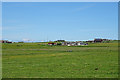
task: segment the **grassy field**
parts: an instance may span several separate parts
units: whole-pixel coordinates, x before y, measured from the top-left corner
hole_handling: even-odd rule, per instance
[[[117,43],[98,43],[90,44],[87,46],[77,46],[79,47],[74,46],[70,47],[66,46],[53,46],[43,45],[40,43],[15,43],[11,44],[4,44],[3,43],[2,48],[3,64],[2,62],[3,70],[3,75],[2,73],[3,78],[96,78],[94,77],[101,78],[114,78],[118,77],[118,47]]]

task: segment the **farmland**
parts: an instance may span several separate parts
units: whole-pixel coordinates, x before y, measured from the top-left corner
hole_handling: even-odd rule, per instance
[[[71,47],[65,46],[54,46],[44,45],[47,43],[13,43],[11,44],[2,44],[2,64],[3,68],[2,75],[3,78],[96,78],[94,77],[101,78],[114,78],[118,77],[118,44],[116,43],[91,43],[87,46],[69,46]]]

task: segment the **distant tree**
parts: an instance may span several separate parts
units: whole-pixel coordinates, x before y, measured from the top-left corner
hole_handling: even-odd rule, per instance
[[[20,43],[25,43],[23,41],[19,41],[21,42],[17,42]]]
[[[58,41],[54,41],[57,42],[65,42],[65,40],[56,40]]]

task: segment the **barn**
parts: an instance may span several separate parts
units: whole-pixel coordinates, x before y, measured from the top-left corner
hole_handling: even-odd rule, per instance
[[[101,43],[103,40],[101,39],[94,39],[94,43],[99,42]]]
[[[56,45],[56,43],[51,42],[49,43],[47,44],[49,45]]]
[[[5,40],[1,40],[0,43],[13,43],[11,41]]]

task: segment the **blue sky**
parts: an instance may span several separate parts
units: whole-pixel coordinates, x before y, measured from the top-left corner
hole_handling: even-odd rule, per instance
[[[7,39],[16,41],[16,40],[20,41],[21,40],[33,40],[37,41],[48,40],[56,40],[61,39],[74,41],[72,40],[87,40],[97,38],[103,38],[114,39],[118,39],[118,3],[116,2],[44,2],[46,3],[40,2],[3,2],[2,7],[2,22],[3,28],[2,32],[3,36],[2,35],[3,39]]]

